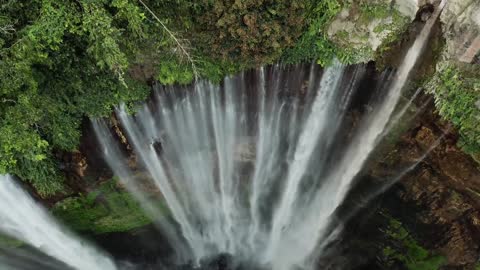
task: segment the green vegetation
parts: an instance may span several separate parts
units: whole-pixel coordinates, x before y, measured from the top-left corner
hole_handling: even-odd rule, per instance
[[[360,16],[361,20],[365,21],[369,21],[373,19],[383,19],[389,17],[393,11],[389,3],[388,4],[384,2],[375,3],[374,1],[361,1],[359,4]]]
[[[328,38],[325,30],[347,2],[340,0],[280,0],[258,1],[254,0],[221,2],[208,0],[192,1],[164,0],[160,1],[108,0],[36,0],[32,1],[8,0],[0,4],[0,116],[0,174],[11,173],[32,184],[43,198],[66,191],[64,177],[54,153],[77,150],[81,135],[81,125],[87,117],[104,117],[110,114],[115,105],[124,102],[132,109],[150,93],[146,82],[156,79],[165,84],[190,83],[197,75],[218,82],[226,75],[259,65],[281,61],[287,63],[316,60],[320,65],[328,65],[336,55],[342,63],[354,63],[373,53],[367,48],[356,48]],[[362,4],[359,9],[367,15],[383,17],[394,12],[382,6]],[[338,36],[348,40],[348,33],[344,32]]]
[[[0,235],[0,249],[3,248],[14,248],[19,247],[23,245],[23,242],[5,235],[1,234]]]
[[[383,33],[388,33],[384,38],[381,46],[377,49],[376,54],[377,56],[381,56],[384,52],[389,50],[394,43],[398,41],[403,33],[407,30],[409,22],[409,18],[402,15],[396,9],[392,13],[392,18],[391,22],[384,24],[380,24],[375,27],[373,31],[378,34]]]
[[[391,44],[398,40],[407,28],[410,19],[402,14],[392,6],[384,1],[355,1],[349,4],[348,10],[330,31],[332,45],[335,49],[335,53],[341,62],[350,64],[370,61],[381,57],[382,53],[390,49]]]
[[[93,233],[97,234],[102,233],[127,231],[139,227],[150,224],[151,220],[146,216],[140,206],[131,196],[128,192],[117,189],[115,179],[102,184],[99,188],[85,196],[68,198],[56,204],[52,210],[53,214],[74,230]]]
[[[53,149],[72,151],[77,147],[81,133],[80,124],[84,116],[104,116],[111,112],[112,107],[122,101],[129,102],[145,99],[149,89],[124,76],[128,66],[128,54],[136,53],[130,49],[136,42],[140,42],[143,31],[139,26],[144,17],[138,8],[126,0],[104,1],[77,1],[39,0],[26,2],[13,0],[0,3],[3,24],[10,24],[14,30],[0,33],[0,75],[2,79],[0,83],[0,173],[13,173],[25,180],[29,180],[43,197],[63,190],[62,178],[52,154]]]
[[[334,0],[328,1],[310,1],[307,10],[309,11],[305,16],[308,26],[307,30],[303,34],[298,40],[294,47],[287,49],[283,54],[282,59],[287,63],[294,63],[316,59],[319,64],[324,65],[329,65],[337,52],[335,45],[326,37],[325,30],[329,23],[341,9],[342,6],[340,1]]]
[[[384,215],[389,221],[388,227],[384,230],[387,240],[393,244],[383,247],[382,258],[386,267],[390,268],[394,263],[399,262],[403,264],[409,270],[438,270],[445,262],[445,258],[441,256],[435,255],[430,252],[418,244],[408,231],[402,224],[402,223],[388,215]]]
[[[460,135],[459,146],[465,151],[473,155],[480,155],[480,125],[478,124],[480,120],[480,79],[478,75],[480,71],[479,67],[471,66],[458,66],[452,62],[442,62],[437,65],[437,71],[431,80],[426,83],[427,91],[433,94],[435,98],[435,103],[440,115],[451,122],[458,128]]]
[[[0,4],[0,132],[0,174],[11,173],[32,184],[43,198],[66,190],[63,175],[53,153],[77,150],[81,135],[81,124],[86,117],[100,117],[109,115],[115,105],[124,102],[131,108],[149,95],[149,88],[145,82],[155,78],[165,84],[190,83],[196,74],[217,82],[226,75],[261,64],[267,64],[282,59],[288,63],[315,60],[324,65],[329,63],[335,54],[340,55],[340,59],[347,63],[354,52],[336,49],[322,32],[341,8],[340,0],[316,1],[312,0],[240,1],[221,2],[208,0],[196,1],[164,0],[160,1],[108,0],[36,0],[32,1],[6,0]],[[140,67],[148,72],[139,72]]]

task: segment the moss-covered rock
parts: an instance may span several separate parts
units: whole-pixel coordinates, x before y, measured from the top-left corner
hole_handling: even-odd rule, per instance
[[[329,26],[328,31],[329,40],[330,38],[338,48],[338,56],[343,62],[352,63],[366,62],[374,59],[376,53],[381,53],[388,48],[387,45],[398,39],[407,28],[410,18],[403,14],[392,5],[390,1],[382,0],[380,1],[347,1],[343,9]]]
[[[99,188],[85,196],[67,198],[55,204],[51,211],[57,217],[72,229],[77,231],[98,234],[102,233],[127,231],[139,227],[144,226],[151,223],[151,219],[147,217],[137,201],[136,202],[128,192],[118,188],[114,179],[102,184]]]
[[[405,228],[401,222],[387,214],[383,215],[388,219],[389,223],[387,227],[383,229],[386,238],[386,242],[390,244],[384,246],[380,258],[386,269],[391,269],[393,265],[400,263],[408,270],[437,270],[447,261],[444,257],[434,254],[423,247],[410,235],[409,231]]]

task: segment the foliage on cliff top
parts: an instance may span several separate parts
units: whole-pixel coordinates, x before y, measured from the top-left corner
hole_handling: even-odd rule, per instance
[[[327,38],[325,30],[329,23],[342,8],[342,1],[330,0],[328,1],[312,1],[308,7],[309,12],[306,13],[307,24],[307,28],[293,47],[286,49],[282,56],[283,61],[290,63],[294,63],[302,61],[315,60],[322,65],[328,65],[337,53],[336,46]]]
[[[315,60],[324,65],[330,63],[337,51],[324,35],[324,31],[327,25],[341,9],[342,1],[336,0],[317,1],[313,0],[296,0],[292,1],[278,0],[217,1],[203,0],[193,3],[189,2],[161,1],[148,1],[154,10],[158,11],[161,18],[180,18],[171,26],[179,33],[188,40],[201,74],[210,79],[217,81],[225,75],[241,70],[260,65],[269,64],[279,60],[289,63],[295,63]],[[172,76],[167,80],[162,82],[171,82]]]
[[[434,95],[436,106],[440,115],[451,122],[458,128],[460,135],[459,145],[466,152],[477,156],[480,152],[480,76],[480,67],[472,65],[462,65],[452,62],[440,62],[437,66],[437,71],[430,81],[426,85],[427,91]]]
[[[193,40],[197,42],[199,49],[202,53],[219,59],[239,61],[246,65],[272,63],[280,56],[285,48],[292,47],[306,26],[306,18],[305,13],[309,10],[311,1],[299,0],[278,0],[274,1],[264,0],[245,0],[243,1],[203,1],[193,9],[195,15],[191,17],[194,24],[192,34]],[[319,1],[323,2],[333,2],[331,1]]]
[[[192,57],[202,76],[218,81],[225,75],[260,64],[270,63],[282,57],[290,62],[314,59],[319,59],[321,63],[327,63],[333,56],[334,50],[321,33],[324,26],[339,10],[338,0],[316,1],[312,0],[212,1],[143,0],[160,19],[156,20],[137,0],[35,0],[31,1],[7,0],[0,3],[0,115],[0,174],[11,173],[31,182],[43,197],[62,191],[64,183],[58,164],[52,154],[53,150],[72,151],[78,147],[81,134],[80,125],[85,117],[96,117],[108,115],[116,104],[122,101],[131,104],[145,99],[150,91],[144,81],[153,77],[164,83],[189,83],[193,77],[191,66],[179,50],[179,42]],[[139,66],[149,71],[149,78],[142,78],[137,71]]]
[[[134,42],[140,42],[143,33],[140,24],[144,18],[138,8],[125,0],[103,1],[76,1],[38,0],[26,2],[15,0],[8,0],[0,4],[3,23],[11,25],[14,30],[0,33],[0,103],[0,173],[12,173],[32,182],[41,195],[48,195],[62,190],[62,179],[51,153],[51,149],[73,150],[78,146],[80,135],[80,124],[83,116],[100,116],[108,114],[113,106],[122,100],[128,102],[145,98],[148,92],[146,87],[139,86],[124,75],[128,65],[128,55],[135,53],[131,48]]]

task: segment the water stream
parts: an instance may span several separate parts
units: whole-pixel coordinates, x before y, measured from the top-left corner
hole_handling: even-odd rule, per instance
[[[53,219],[46,210],[37,204],[9,175],[0,177],[0,232],[26,243],[35,248],[75,269],[110,270],[116,269],[115,265],[107,255],[101,252],[82,239],[76,236]]]

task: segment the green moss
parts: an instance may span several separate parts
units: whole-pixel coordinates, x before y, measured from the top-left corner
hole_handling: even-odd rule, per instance
[[[175,59],[168,59],[160,62],[159,72],[157,76],[157,80],[158,80],[163,84],[169,85],[174,83],[187,84],[191,82],[194,78],[194,74],[191,67],[187,63],[183,64],[178,61],[175,61]]]
[[[216,83],[220,82],[226,75],[234,74],[246,68],[248,66],[244,66],[238,63],[233,62],[228,60],[222,60],[216,61],[207,57],[201,57],[198,61],[198,65],[199,71],[202,77],[206,78],[210,81]]]
[[[445,257],[439,256],[435,256],[424,260],[411,263],[407,263],[407,268],[410,270],[438,270],[446,261]]]
[[[364,46],[360,48],[356,48],[348,46],[339,46],[336,51],[336,54],[340,62],[344,63],[345,64],[353,64],[363,62],[367,61],[365,60],[367,59],[371,59],[374,53],[372,49],[368,46]]]
[[[392,13],[392,9],[389,4],[385,3],[375,3],[371,1],[364,1],[359,4],[360,16],[361,20],[367,21],[371,21],[373,19],[383,19],[388,17]]]
[[[138,203],[134,200],[128,192],[119,190],[115,186],[115,179],[102,184],[96,191],[90,193],[86,196],[72,198],[68,198],[56,204],[52,210],[53,214],[74,230],[88,232],[98,234],[102,233],[126,231],[152,223],[151,221],[145,214]],[[100,195],[103,199],[101,203],[97,201]]]
[[[177,5],[167,4],[151,4],[160,15],[169,16],[176,16],[177,21],[171,25],[174,29],[188,21],[187,25],[192,28],[188,33],[189,39],[195,46],[191,52],[194,57],[196,66],[201,77],[216,82],[220,81],[225,76],[260,65],[269,64],[279,60],[285,63],[296,63],[315,60],[323,66],[329,65],[336,55],[343,63],[352,63],[352,57],[358,54],[337,47],[325,35],[326,29],[331,21],[341,9],[343,2],[338,0],[318,1],[308,0],[282,1],[263,3],[252,1],[245,1],[232,3],[214,3],[206,1],[193,4],[185,2]],[[159,72],[157,78],[163,83],[187,83],[192,79],[191,64],[177,57],[169,57],[167,52],[167,59],[161,56]],[[160,8],[168,6],[171,11]]]
[[[339,31],[337,34],[336,34],[338,38],[343,39],[345,40],[349,38],[349,34],[350,35],[348,31],[344,30]]]
[[[398,161],[395,157],[398,155],[395,150],[396,145],[402,135],[404,135],[409,128],[411,128],[412,122],[417,112],[418,108],[413,104],[411,104],[401,117],[391,126],[387,134],[383,137],[381,145],[374,150],[374,151],[380,155],[386,155],[393,158],[383,160],[383,162],[388,162],[386,163],[393,167],[396,165],[394,163]],[[398,108],[402,109],[409,101],[407,98],[402,96],[399,101]]]
[[[382,251],[382,259],[387,267],[391,267],[395,262],[399,262],[405,265],[406,269],[411,270],[438,270],[445,262],[445,258],[442,256],[436,255],[424,248],[410,235],[408,231],[401,222],[386,214],[383,215],[388,219],[389,223],[387,227],[383,232],[384,232],[390,245],[385,246]]]
[[[340,30],[330,38],[333,43],[335,53],[342,63],[351,64],[370,61],[380,57],[382,53],[390,48],[390,45],[397,41],[406,30],[409,22],[409,18],[403,15],[397,10],[386,3],[377,1],[375,2],[362,0],[352,3],[349,8],[350,15],[347,19],[349,23],[354,23],[354,29],[350,33],[344,30]],[[370,38],[381,39],[381,45],[374,51],[371,46],[370,42]],[[372,34],[371,27],[375,25]]]
[[[23,245],[23,242],[18,240],[11,237],[0,234],[0,248],[14,248],[19,247]]]
[[[373,53],[365,49],[338,45],[326,36],[326,28],[346,3],[342,0],[213,1],[209,0],[191,1],[144,1],[162,21],[158,21],[137,1],[120,0],[108,1],[79,0],[75,1],[47,0],[28,3],[17,0],[6,0],[5,5],[0,5],[1,25],[13,24],[15,31],[0,33],[0,131],[0,174],[11,173],[31,183],[43,198],[64,192],[68,189],[53,152],[77,150],[81,135],[81,124],[85,117],[100,117],[109,115],[116,104],[123,102],[130,106],[147,98],[150,89],[143,81],[154,78],[165,84],[191,82],[194,76],[190,59],[194,62],[200,77],[218,82],[226,75],[246,69],[279,61],[294,63],[316,61],[325,67],[336,56],[344,63],[355,63]],[[363,6],[364,13],[383,18],[384,7]],[[148,67],[144,73],[134,69],[140,67]],[[137,83],[134,78],[143,80]],[[178,43],[183,45],[180,51]],[[342,36],[347,39],[346,32]]]
[[[374,30],[374,32],[380,33],[384,32],[388,33],[382,42],[382,45],[378,48],[376,54],[378,58],[386,51],[390,49],[393,44],[400,39],[403,33],[407,30],[409,22],[409,18],[404,16],[395,10],[392,15],[392,22],[387,24],[381,24],[377,26]]]

